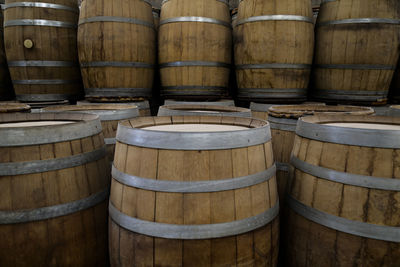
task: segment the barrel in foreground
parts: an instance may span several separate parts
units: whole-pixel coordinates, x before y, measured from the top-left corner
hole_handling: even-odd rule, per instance
[[[151,266],[163,265],[206,266],[210,265],[229,266],[238,264],[273,265],[277,264],[279,229],[278,216],[279,208],[269,126],[267,122],[248,118],[242,118],[203,116],[177,116],[175,117],[149,117],[130,120],[119,124],[115,157],[109,210],[110,214],[109,236],[110,242],[111,264],[115,266],[129,266],[133,264]]]
[[[299,119],[291,161],[295,169],[293,179],[290,185],[288,201],[290,208],[288,221],[287,262],[286,266],[336,266],[400,266],[400,235],[399,220],[396,201],[400,191],[400,175],[398,171],[398,156],[400,152],[400,119],[392,117],[368,116],[325,116],[322,115]]]
[[[108,259],[107,247],[106,212],[109,181],[106,154],[100,122],[96,116],[91,114],[21,113],[0,114],[0,187],[2,192],[0,196],[0,235],[2,239],[0,246],[0,266],[106,266]]]

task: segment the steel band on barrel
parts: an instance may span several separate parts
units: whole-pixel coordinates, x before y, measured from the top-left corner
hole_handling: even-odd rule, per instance
[[[199,67],[197,66],[208,67],[219,67],[230,68],[231,66],[231,64],[226,63],[222,62],[218,62],[200,61],[178,61],[174,62],[171,62],[158,64],[160,68],[175,67],[188,67],[192,66]]]
[[[315,97],[323,98],[336,99],[356,100],[363,101],[377,101],[377,100],[386,98],[389,92],[390,91],[365,91],[343,90],[334,90],[316,89],[313,93]]]
[[[83,113],[94,114],[99,116],[100,121],[116,121],[134,118],[135,117],[139,117],[139,111],[137,107],[133,108],[129,108],[128,104],[127,106],[126,104],[126,109],[104,110],[88,109],[66,110],[62,110],[58,111],[50,110],[50,112],[64,112]]]
[[[321,1],[321,5],[322,5],[329,2],[337,2],[337,0],[323,0]]]
[[[270,128],[269,123],[259,128],[249,128],[249,130],[214,132],[210,133],[206,132],[170,132],[154,131],[136,128],[132,128],[119,124],[118,127],[116,140],[122,143],[140,147],[151,148],[177,150],[187,150],[191,151],[196,150],[211,150],[228,149],[246,147],[263,144],[271,140]]]
[[[79,62],[69,61],[45,61],[35,60],[32,60],[28,61],[8,61],[8,66],[11,67],[72,67],[79,66]]]
[[[281,88],[283,89],[277,88],[239,88],[238,92],[238,96],[241,97],[258,97],[263,98],[261,97],[272,98],[303,98],[307,96],[307,89],[305,88]]]
[[[203,239],[218,238],[236,235],[252,231],[266,225],[278,216],[279,212],[279,201],[270,209],[258,215],[241,220],[224,223],[195,225],[182,225],[159,223],[142,220],[128,216],[116,209],[110,201],[109,206],[109,213],[112,220],[120,226],[133,232],[145,235],[162,238],[173,239],[184,239],[188,240],[195,239]]]
[[[79,98],[81,94],[74,94],[76,95],[70,94],[16,94],[16,99],[23,102],[42,101],[48,101],[67,100],[75,100]]]
[[[174,193],[195,193],[218,192],[243,188],[248,187],[269,181],[273,177],[275,177],[276,171],[276,167],[275,165],[262,172],[251,175],[229,179],[205,181],[187,182],[178,181],[160,180],[151,179],[138,177],[120,172],[114,165],[112,168],[112,177],[120,183],[130,187],[133,187],[145,190]]]
[[[54,79],[38,79],[34,80],[13,80],[13,84],[26,85],[52,85],[71,84],[80,83],[80,80],[72,80]]]
[[[296,131],[297,121],[296,119],[293,119],[277,118],[270,115],[268,116],[268,120],[270,124],[271,129],[275,129],[280,130],[294,132]]]
[[[344,218],[332,215],[318,210],[309,206],[305,205],[299,201],[288,195],[287,201],[292,210],[307,219],[319,224],[335,230],[354,235],[362,237],[392,242],[400,242],[400,227],[396,227],[379,225],[357,221],[351,220]]]
[[[127,62],[107,61],[97,61],[95,62],[81,62],[80,65],[82,68],[93,67],[125,67],[144,68],[153,68],[156,66],[153,64],[142,62]]]
[[[134,18],[125,17],[107,16],[97,16],[95,17],[85,18],[81,18],[79,21],[78,25],[81,25],[86,23],[101,22],[110,22],[127,23],[145,26],[154,29],[154,25],[153,22],[149,22],[141,20]]]
[[[108,145],[115,145],[116,143],[116,139],[114,138],[104,138],[105,144]]]
[[[161,93],[163,95],[186,95],[190,93],[198,95],[222,94],[225,93],[228,88],[224,87],[214,86],[201,86],[184,85],[180,86],[165,86],[161,88],[163,89]]]
[[[290,167],[291,167],[289,163],[277,162],[275,162],[277,170],[277,171],[290,172]]]
[[[46,8],[62,10],[71,11],[79,14],[79,8],[77,7],[72,7],[58,4],[39,2],[15,2],[13,3],[9,3],[5,5],[4,5],[3,9],[5,10],[10,8],[21,7],[27,7]]]
[[[159,24],[160,26],[166,24],[170,23],[183,22],[193,22],[210,23],[224,26],[230,28],[232,27],[231,23],[229,22],[224,21],[212,18],[204,17],[190,16],[186,16],[184,17],[176,17],[162,20]]]
[[[359,24],[390,24],[399,25],[400,23],[400,19],[380,18],[356,18],[352,19],[346,19],[330,21],[320,22],[315,26],[321,27],[323,26],[336,25]]]
[[[233,108],[232,110],[226,109],[220,108],[222,109],[216,111],[212,110],[211,112],[206,110],[202,110],[201,115],[204,116],[221,116],[236,117],[240,117],[251,118],[252,116],[250,111],[246,111],[238,108]],[[200,114],[197,112],[197,108],[198,108],[202,109],[201,105],[199,106],[197,105],[194,110],[186,109],[177,108],[179,109],[168,107],[162,106],[160,107],[158,112],[158,116],[182,116],[180,115],[189,116],[195,116]]]
[[[310,64],[293,64],[273,63],[267,63],[265,64],[244,64],[236,65],[236,69],[238,70],[249,69],[311,69],[312,65]]]
[[[93,97],[99,96],[114,97],[128,97],[147,96],[151,96],[152,90],[151,88],[85,88],[85,92],[86,96]]]
[[[75,23],[66,22],[62,21],[47,20],[41,19],[20,19],[18,20],[6,20],[4,23],[4,27],[19,26],[44,26],[51,27],[70,28],[77,28],[77,24]]]
[[[235,24],[235,27],[246,23],[260,22],[267,21],[297,21],[309,23],[313,24],[314,22],[313,18],[311,17],[302,16],[294,15],[265,15],[261,16],[256,16],[238,20]]]
[[[399,131],[393,130],[380,130],[366,129],[348,128],[328,125],[311,123],[300,117],[297,124],[296,134],[302,137],[314,140],[338,144],[359,146],[366,147],[383,148],[396,149],[400,148],[400,138]],[[354,120],[359,123],[363,121],[358,117]],[[372,121],[364,121],[365,123],[369,123]],[[383,121],[379,123],[385,123]]]
[[[349,185],[367,188],[400,192],[400,180],[398,179],[386,178],[369,176],[353,174],[345,172],[341,172],[310,164],[301,160],[296,157],[292,156],[291,159],[291,164],[299,170],[319,178],[321,178],[335,182]]]
[[[30,210],[14,211],[0,211],[0,225],[10,224],[25,223],[55,218],[75,213],[92,207],[106,200],[109,194],[109,189],[99,192],[88,197],[87,198],[68,203],[40,208]]]
[[[86,163],[93,162],[105,157],[106,153],[105,147],[93,150],[93,151],[71,156],[62,158],[58,158],[46,160],[41,160],[25,162],[20,162],[0,163],[0,176],[10,176],[28,174],[38,173],[52,171],[74,167],[86,164]]]

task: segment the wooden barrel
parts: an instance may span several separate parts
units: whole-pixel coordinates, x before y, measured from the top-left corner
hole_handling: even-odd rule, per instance
[[[204,105],[165,105],[160,107],[158,112],[158,116],[183,116],[181,115],[190,116],[198,116],[202,115],[211,116],[219,116],[242,117],[246,117],[251,118],[251,112],[249,109],[237,107],[226,106]]]
[[[107,240],[107,200],[110,180],[105,147],[100,122],[96,116],[91,114],[15,113],[11,114],[0,114],[0,238],[0,266],[108,266]]]
[[[153,8],[152,11],[153,17],[153,21],[155,29],[158,31],[159,24],[160,20],[160,14],[161,10]]]
[[[151,116],[150,104],[149,101],[140,101],[136,102],[128,102],[124,103],[124,102],[119,103],[113,102],[108,102],[108,104],[130,105],[133,105],[138,107],[139,111],[139,116]],[[77,105],[103,105],[103,103],[99,103],[84,101],[77,101]]]
[[[227,95],[229,82],[229,74],[231,63],[231,47],[232,43],[231,28],[231,20],[227,0],[198,0],[194,1],[184,0],[163,0],[159,31],[159,60],[162,89],[161,93],[165,98],[180,99],[214,99],[221,98]]]
[[[36,102],[66,100],[76,100],[83,96],[83,90],[77,54],[76,30],[79,12],[77,1],[71,0],[55,0],[50,3],[39,2],[28,2],[21,0],[6,0],[4,15],[4,40],[8,64],[17,99],[24,102]]]
[[[119,121],[131,119],[139,116],[139,111],[137,106],[131,105],[109,104],[105,104],[101,105],[79,105],[59,106],[49,107],[42,110],[42,111],[47,112],[80,112],[93,114],[98,115],[101,122],[104,137],[104,141],[107,146],[107,151],[108,159],[111,163],[114,159],[114,155],[116,140],[115,138]]]
[[[374,113],[374,109],[367,107],[345,106],[306,105],[284,105],[280,106],[273,106],[268,109],[268,121],[270,122],[273,145],[274,158],[277,166],[277,175],[278,189],[281,202],[283,203],[286,192],[287,183],[289,178],[290,162],[290,156],[292,151],[298,119],[302,117],[320,114],[345,115],[370,115]]]
[[[123,0],[85,0],[82,5],[79,21],[78,36],[79,57],[85,89],[86,99],[105,102],[122,100],[126,102],[151,98],[156,54],[155,32],[152,13],[152,6],[148,1],[136,0],[127,1]]]
[[[357,116],[317,116],[299,119],[291,162],[295,169],[289,192],[288,202],[291,208],[288,219],[287,262],[286,266],[400,266],[400,224],[397,199],[400,193],[400,184],[398,168],[398,156],[400,152],[400,119],[391,117]]]
[[[3,22],[4,22],[3,11],[4,10],[0,9],[0,100],[9,100],[13,98],[14,94],[12,85],[10,75],[7,64],[7,62],[4,45],[4,41]],[[0,0],[0,4],[4,5],[5,1],[6,0]]]
[[[314,31],[313,18],[310,0],[273,0],[269,1],[257,0],[240,1],[235,32],[235,60],[238,88],[238,98],[247,101],[284,103],[289,102],[301,102],[306,100],[313,56],[314,38]]]
[[[311,95],[315,98],[337,103],[364,103],[376,105],[386,103],[389,88],[399,56],[400,37],[398,33],[400,29],[400,2],[389,0],[342,0],[340,1],[326,1],[322,3],[316,28],[316,41],[315,64],[313,73],[315,90]],[[361,5],[369,8],[360,8]]]
[[[252,117],[263,120],[267,120],[268,118],[268,109],[277,104],[263,104],[259,103],[251,102],[250,107],[250,109],[252,113]]]
[[[117,141],[109,209],[110,217],[109,232],[111,266],[130,266],[134,265],[151,266],[266,266],[277,266],[279,226],[278,212],[279,208],[269,127],[267,122],[246,118],[217,117],[207,116],[179,116],[175,117],[148,117],[120,123],[117,134]]]
[[[30,112],[31,108],[29,105],[20,103],[14,103],[4,102],[0,102],[0,113],[5,113],[24,112]]]
[[[234,107],[235,105],[234,101],[226,99],[227,100],[211,101],[204,101],[200,102],[188,101],[184,101],[166,100],[164,101],[164,105],[204,105],[223,106],[230,106]]]

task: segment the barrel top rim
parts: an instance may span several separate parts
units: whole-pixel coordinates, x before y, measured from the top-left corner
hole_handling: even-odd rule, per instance
[[[332,125],[325,125],[332,123],[355,123],[370,124],[393,125],[400,126],[400,117],[378,116],[373,116],[363,115],[359,116],[347,115],[313,115],[315,116],[303,117],[298,120],[296,131],[297,135],[308,139],[339,144],[366,147],[398,149],[400,148],[400,130],[388,129],[369,129],[353,127],[344,127]]]
[[[0,103],[0,113],[7,113],[16,112],[27,111],[31,110],[31,106],[27,104],[23,103],[2,102],[0,102]]]
[[[370,115],[375,113],[374,109],[370,107],[352,106],[347,105],[337,106],[322,105],[312,104],[302,104],[300,105],[287,105],[271,106],[268,110],[268,115],[274,117],[278,118],[297,119],[306,116],[321,115],[325,114],[326,115]]]
[[[243,108],[239,107],[229,106],[207,105],[205,104],[203,105],[187,104],[167,104],[169,105],[164,105],[160,107],[160,108],[172,110],[191,111],[202,110],[207,111],[228,112],[250,112],[250,109]]]
[[[267,121],[252,118],[217,116],[172,116],[150,117],[141,117],[123,121],[118,123],[117,137],[117,141],[126,144],[135,146],[160,149],[181,150],[209,150],[228,149],[252,146],[262,144],[271,140],[270,126]],[[240,126],[247,127],[247,129],[232,131],[220,131],[216,132],[210,131],[199,132],[197,131],[189,132],[161,131],[145,129],[145,127],[168,125],[174,124],[210,124]]]

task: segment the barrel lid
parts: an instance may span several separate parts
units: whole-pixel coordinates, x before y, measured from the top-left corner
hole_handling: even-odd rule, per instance
[[[186,115],[192,115],[196,116],[201,115],[216,116],[220,116],[247,117],[251,117],[251,112],[249,109],[237,107],[226,106],[204,105],[166,105],[159,108],[158,116],[163,116]]]
[[[48,107],[41,110],[44,112],[78,112],[89,113],[98,115],[101,121],[107,121],[128,119],[139,116],[138,106],[132,105],[110,104],[103,104],[101,105],[74,105],[60,106],[56,106]]]
[[[166,116],[164,117],[141,117],[119,123],[116,138],[118,142],[140,147],[176,150],[210,150],[229,149],[253,146],[263,144],[269,141],[271,137],[269,123],[261,120],[249,118],[216,116]],[[183,125],[181,124],[194,125],[202,124],[207,126],[214,125],[238,126],[236,129],[219,131],[214,130],[206,131],[199,131],[195,128],[191,131],[173,131],[164,128],[152,130],[153,126],[178,125]]]
[[[291,105],[273,106],[268,109],[269,116],[278,118],[297,119],[301,117],[322,114],[330,115],[328,114],[345,115],[369,115],[374,114],[374,110],[372,108],[368,107],[349,106],[343,105],[338,106],[320,105],[313,104],[311,105]]]
[[[367,116],[335,115],[318,115],[300,118],[297,124],[296,134],[302,137],[323,142],[355,146],[381,148],[398,149],[400,148],[400,118],[383,116]]]
[[[129,105],[134,105],[138,107],[140,109],[148,109],[150,108],[150,104],[148,100],[144,101],[128,102],[90,102],[86,100],[84,101],[77,101],[77,104],[78,106],[83,105],[99,105],[110,104]]]
[[[5,103],[0,103],[0,113],[4,113],[23,112],[28,112],[32,109],[31,108],[29,105],[21,103],[13,103],[3,102]]]

